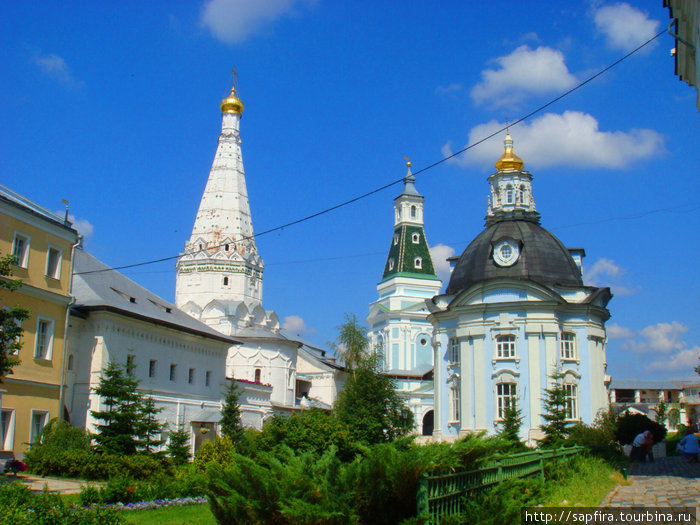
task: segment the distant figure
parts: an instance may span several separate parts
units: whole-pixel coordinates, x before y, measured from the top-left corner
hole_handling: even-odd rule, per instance
[[[633,440],[630,458],[633,461],[645,462],[648,452],[650,455],[650,461],[653,461],[653,456],[650,452],[654,442],[652,432],[648,430],[637,435]]]
[[[698,463],[700,452],[700,445],[698,441],[698,437],[694,434],[690,427],[686,432],[685,436],[681,439],[677,447],[677,451],[681,453],[681,455],[691,463]]]

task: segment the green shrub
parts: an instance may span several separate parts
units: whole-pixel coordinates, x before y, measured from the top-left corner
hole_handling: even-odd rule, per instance
[[[205,442],[196,453],[195,458],[193,463],[198,470],[204,471],[207,463],[212,462],[220,464],[226,464],[232,461],[235,448],[233,443],[227,435],[221,438],[217,438],[212,442]]]
[[[94,485],[88,484],[81,487],[81,491],[79,495],[79,504],[86,507],[95,504],[102,503],[100,488]]]
[[[55,494],[44,493],[40,494],[32,494],[29,489],[16,483],[6,485],[0,485],[0,525],[33,525],[37,524],[48,525],[115,525],[125,523],[118,511],[113,509],[73,507],[64,503],[61,497]]]
[[[615,436],[617,441],[622,444],[631,444],[634,439],[638,434],[648,430],[652,432],[654,438],[654,442],[660,442],[665,438],[667,431],[666,427],[656,422],[641,414],[628,414],[621,416],[618,420]]]

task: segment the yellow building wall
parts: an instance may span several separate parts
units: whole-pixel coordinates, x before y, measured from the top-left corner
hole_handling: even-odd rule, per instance
[[[29,254],[26,267],[12,266],[12,279],[20,279],[24,285],[18,290],[13,292],[0,288],[0,305],[25,307],[30,311],[30,317],[23,322],[22,347],[18,355],[20,362],[3,380],[2,411],[12,411],[11,428],[4,443],[0,441],[0,449],[13,450],[18,458],[23,456],[31,439],[32,411],[46,412],[45,422],[59,416],[59,397],[63,360],[65,319],[70,299],[69,293],[72,247],[77,238],[77,234],[50,221],[11,206],[3,206],[0,210],[0,256],[11,254],[15,232],[29,237]],[[47,359],[35,358],[36,337],[39,318],[53,322],[53,334]],[[48,247],[61,249],[60,271],[57,279],[46,276]]]

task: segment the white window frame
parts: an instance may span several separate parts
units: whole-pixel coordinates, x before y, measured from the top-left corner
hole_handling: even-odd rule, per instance
[[[418,232],[414,232],[412,235],[412,243],[415,244],[419,244],[420,242],[420,235]]]
[[[49,420],[49,411],[36,409],[31,409],[30,416],[30,428],[29,443],[34,443],[39,436],[41,432],[48,422]],[[35,416],[40,416],[38,415],[42,416],[42,424],[40,430],[35,434],[35,428],[34,424]]]
[[[46,256],[46,262],[45,275],[50,278],[60,280],[61,273],[62,259],[63,250],[56,246],[49,244],[47,249]],[[50,272],[50,255],[52,251],[57,253],[56,266],[51,274]]]
[[[576,333],[568,331],[563,331],[560,336],[560,356],[562,360],[577,360]]]
[[[517,407],[517,383],[512,381],[503,381],[496,384],[496,420],[501,422],[504,418],[504,413],[507,406]]]
[[[508,184],[506,187],[506,203],[504,204],[513,204],[514,202],[514,189],[512,185]]]
[[[422,258],[420,257],[415,257],[414,262],[414,268],[417,269],[422,269]]]
[[[148,377],[151,378],[155,377],[156,375],[157,360],[153,359],[149,360],[149,366]]]
[[[54,339],[55,321],[50,318],[39,316],[37,316],[37,326],[35,334],[34,359],[50,361],[52,358],[53,343]],[[46,349],[45,353],[39,352],[40,334],[40,328],[43,323],[47,323],[49,327],[47,330],[48,338],[46,345]]]
[[[15,409],[2,408],[0,412],[5,415],[6,426],[3,428],[0,422],[0,450],[7,451],[13,450],[15,426]]]
[[[394,267],[394,259],[392,258],[390,259],[389,260],[389,264],[388,269],[389,271],[393,271]]]
[[[394,234],[393,243],[394,245],[398,245],[399,243],[399,236],[398,234]]]
[[[460,361],[459,357],[460,349],[460,342],[457,337],[453,337],[448,340],[448,362],[454,364],[458,364]]]
[[[16,259],[15,265],[22,268],[27,268],[30,250],[31,236],[15,230],[13,238],[12,250],[12,254],[15,255],[17,239],[19,236],[24,241],[24,245],[21,254],[21,256]]]
[[[417,218],[417,206],[413,205],[410,208],[410,217],[413,218]]]
[[[513,334],[504,334],[496,336],[496,355],[498,359],[513,359],[517,357],[517,337]]]
[[[579,408],[578,397],[579,393],[578,384],[573,382],[567,382],[563,384],[563,388],[566,394],[566,419],[569,421],[577,421],[580,419],[578,409]]]

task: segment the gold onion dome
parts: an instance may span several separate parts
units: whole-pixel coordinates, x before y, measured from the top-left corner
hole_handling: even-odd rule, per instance
[[[498,171],[513,170],[518,171],[524,169],[524,161],[513,152],[513,141],[509,133],[507,131],[506,137],[504,141],[505,149],[500,158],[495,162],[495,166]]]
[[[235,94],[235,85],[231,90],[229,96],[223,99],[220,106],[222,113],[233,113],[242,114],[244,107],[243,103]]]

